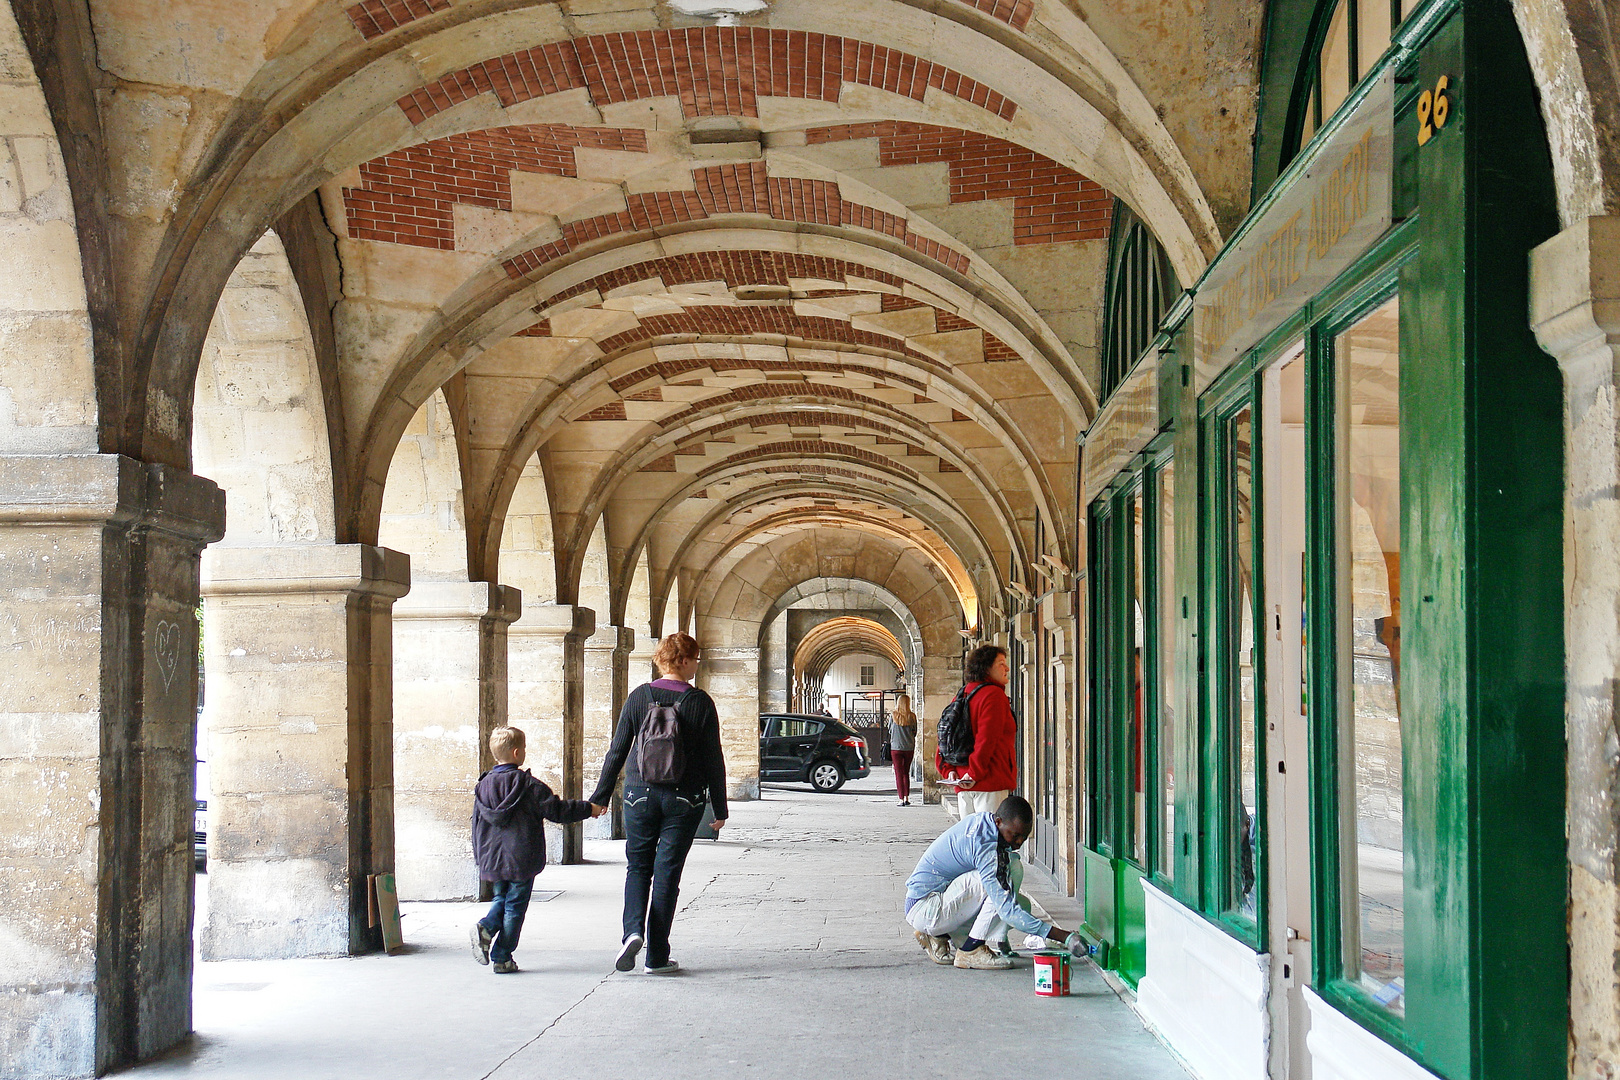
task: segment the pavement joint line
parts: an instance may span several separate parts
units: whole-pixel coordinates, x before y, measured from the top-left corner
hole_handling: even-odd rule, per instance
[[[611,971],[596,982],[587,992],[565,1010],[554,1018],[532,1038],[514,1050],[478,1080],[488,1080],[520,1054],[540,1041],[552,1028],[582,1005],[615,974]]]

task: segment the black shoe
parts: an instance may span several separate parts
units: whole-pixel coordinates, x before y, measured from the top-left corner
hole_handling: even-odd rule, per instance
[[[615,961],[615,969],[620,972],[629,972],[634,968],[637,957],[643,945],[643,937],[638,934],[633,934],[625,939]]]

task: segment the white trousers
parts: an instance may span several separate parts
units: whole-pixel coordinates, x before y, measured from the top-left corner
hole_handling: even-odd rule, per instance
[[[1009,928],[986,898],[985,889],[976,871],[957,876],[943,892],[931,894],[917,901],[906,915],[906,920],[915,930],[938,937],[965,930],[969,937],[998,943],[1006,941]]]
[[[958,792],[958,819],[979,812],[989,812],[993,814],[1010,794],[1009,790],[985,791],[971,789]]]

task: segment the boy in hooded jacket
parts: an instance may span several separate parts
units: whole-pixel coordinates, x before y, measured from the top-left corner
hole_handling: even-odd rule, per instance
[[[490,734],[489,745],[497,766],[481,776],[475,790],[472,830],[474,854],[481,880],[493,882],[494,900],[489,910],[470,931],[475,957],[480,964],[493,964],[495,974],[515,973],[519,968],[511,955],[517,946],[536,877],[546,865],[544,820],[567,824],[603,814],[607,808],[586,801],[561,799],[544,783],[521,768],[526,755],[526,738],[521,728],[499,727]]]

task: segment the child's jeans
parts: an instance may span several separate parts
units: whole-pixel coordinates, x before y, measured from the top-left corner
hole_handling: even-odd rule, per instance
[[[479,922],[479,926],[494,937],[489,954],[491,961],[498,964],[509,961],[520,940],[522,927],[532,894],[534,877],[523,881],[493,881],[494,901],[486,914]]]

